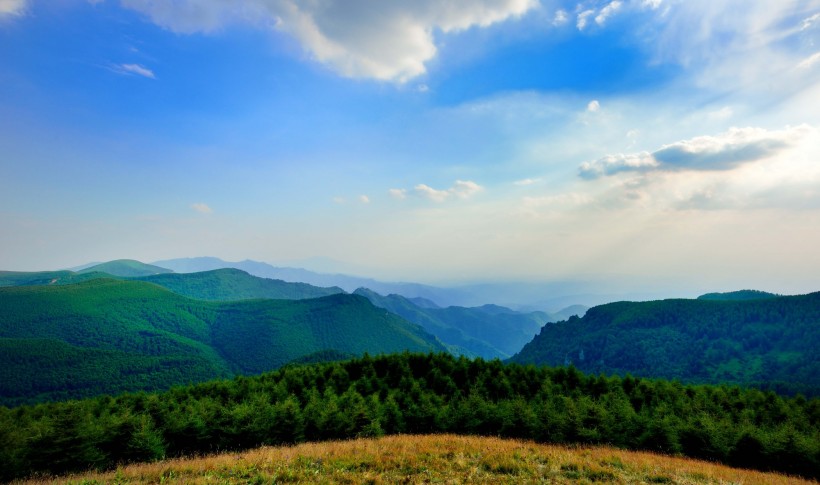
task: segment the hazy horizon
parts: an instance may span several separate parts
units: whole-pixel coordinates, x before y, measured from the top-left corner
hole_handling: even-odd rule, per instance
[[[0,270],[50,270],[122,258],[147,261],[211,255],[230,261],[249,259],[277,265],[302,261],[310,270],[431,284],[506,281],[550,282],[602,278],[631,291],[724,291],[747,288],[790,294],[820,290],[820,68],[820,0],[755,1],[655,0],[473,0],[461,2],[305,2],[294,0],[121,0],[0,0]]]

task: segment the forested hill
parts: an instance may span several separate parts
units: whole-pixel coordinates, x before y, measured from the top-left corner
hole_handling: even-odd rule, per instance
[[[0,287],[15,286],[58,285],[77,283],[99,278],[110,278],[113,276],[105,273],[95,272],[76,273],[72,271],[64,270],[59,271],[28,272],[6,271],[0,271]]]
[[[545,312],[520,313],[501,306],[491,305],[470,308],[453,306],[445,308],[439,308],[429,305],[421,306],[407,298],[393,294],[384,296],[363,287],[353,292],[366,297],[375,305],[386,309],[412,322],[420,325],[450,347],[453,353],[482,358],[508,358],[517,352],[534,337],[545,323],[557,320]]]
[[[554,443],[588,443],[690,456],[747,468],[779,471],[815,479],[820,477],[819,400],[800,397],[786,398],[757,390],[723,386],[694,386],[632,378],[586,376],[574,369],[525,366],[445,355],[401,354],[306,366],[291,366],[263,375],[176,388],[160,394],[134,394],[0,410],[0,481],[44,472],[59,473],[96,468],[112,468],[127,462],[243,450],[257,446],[391,434],[449,433],[511,437]],[[583,477],[578,466],[565,470],[575,472],[575,480],[610,481],[612,475],[597,473]],[[323,464],[312,460],[304,463],[321,482]],[[254,476],[233,469],[235,482],[255,483]],[[491,468],[502,472],[516,466],[508,460]],[[624,467],[611,458],[600,465]],[[359,460],[347,465],[362,471]]]
[[[612,303],[591,308],[583,318],[571,318],[567,321],[548,325],[510,361],[516,362],[555,365],[572,364],[584,372],[625,374],[681,380],[687,382],[750,384],[787,393],[801,392],[808,395],[820,395],[820,362],[817,351],[820,346],[820,292],[806,295],[736,301],[718,300],[667,300],[637,303],[631,302]]]
[[[97,278],[83,283],[52,286],[0,287],[0,405],[11,405],[129,391],[165,389],[174,385],[242,374],[252,374],[274,369],[295,359],[329,349],[348,354],[446,350],[439,341],[419,327],[374,306],[364,297],[345,294],[302,300],[251,300],[231,302],[211,302],[189,299],[147,282]]]
[[[293,283],[284,281],[253,276],[244,271],[231,268],[226,268],[196,273],[181,274],[173,273],[139,277],[134,279],[155,283],[183,296],[207,300],[218,300],[223,301],[262,298],[277,299],[298,299],[315,298],[344,292],[340,287],[322,288],[303,283]]]

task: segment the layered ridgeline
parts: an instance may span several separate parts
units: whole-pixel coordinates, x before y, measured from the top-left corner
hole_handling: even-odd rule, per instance
[[[723,386],[684,386],[679,383],[631,378],[585,376],[575,369],[535,367],[438,355],[404,354],[306,366],[291,366],[263,375],[177,388],[161,394],[124,395],[0,410],[0,481],[43,472],[61,473],[92,468],[110,468],[128,462],[249,449],[257,446],[391,434],[450,433],[521,438],[542,442],[604,444],[621,448],[650,450],[718,461],[745,468],[779,471],[817,479],[820,475],[820,400],[781,397],[771,392]],[[623,463],[607,458],[587,473],[586,467],[565,468],[566,480],[611,481],[617,478],[599,466],[615,471],[624,467]],[[230,481],[258,482],[251,469],[229,465]],[[313,481],[320,480],[327,463],[305,460]],[[400,464],[409,476],[419,472],[428,480],[425,470],[409,461]],[[518,467],[509,459],[489,469],[509,473]],[[653,475],[640,479],[655,484],[670,481]],[[359,461],[348,464],[348,471],[361,470],[367,465]],[[540,470],[554,465],[551,459],[534,464]],[[448,458],[455,463],[469,458],[452,453]],[[685,484],[704,480],[694,477],[683,478]],[[460,477],[476,478],[468,469]],[[489,451],[483,448],[478,455],[487,458]],[[162,479],[170,478],[165,464]]]
[[[296,283],[253,276],[244,271],[231,268],[185,274],[160,274],[135,278],[162,286],[178,294],[189,297],[207,300],[224,301],[261,298],[274,299],[286,299],[290,300],[314,298],[336,294],[345,293],[342,289],[337,287],[323,288],[303,283]]]
[[[0,287],[0,406],[139,390],[151,390],[238,374],[254,374],[277,368],[295,359],[328,349],[347,354],[445,350],[440,342],[421,328],[372,305],[367,299],[356,295],[340,294],[306,300],[251,300],[228,302],[211,302],[186,298],[149,282],[98,278],[75,284],[47,286]]]
[[[523,313],[495,305],[468,308],[455,306],[440,308],[428,301],[417,299],[412,300],[396,294],[384,296],[365,288],[359,288],[353,293],[366,297],[374,304],[419,325],[445,343],[453,353],[472,357],[493,358],[508,358],[517,352],[536,335],[544,324],[560,320],[558,316],[542,312]]]
[[[0,271],[0,287],[11,286],[56,285],[72,284],[104,277],[110,278],[115,277],[129,278],[172,273],[172,270],[153,265],[146,264],[135,260],[122,259],[101,263],[93,263],[68,270],[33,272]]]
[[[698,300],[677,299],[637,303],[619,302],[593,307],[583,317],[545,326],[537,337],[510,360],[514,362],[553,365],[571,364],[586,372],[657,377],[707,383],[733,383],[758,386],[786,393],[800,392],[814,396],[820,395],[820,360],[817,353],[820,348],[820,293],[778,297],[760,292],[760,298],[748,298],[755,294],[746,291],[728,294],[713,294]]]
[[[76,272],[70,271],[32,272],[14,272],[0,271],[0,287],[11,286],[56,285],[70,284],[100,278],[124,278],[154,283],[181,295],[197,299],[226,301],[261,298],[276,299],[298,299],[315,298],[345,292],[339,287],[323,288],[301,283],[295,283],[253,276],[243,271],[231,268],[221,269],[196,273],[180,274],[172,273],[168,270],[154,273],[153,269],[158,267],[128,260],[121,260],[98,265]],[[143,265],[136,268],[134,264]],[[102,272],[103,269],[111,272]]]

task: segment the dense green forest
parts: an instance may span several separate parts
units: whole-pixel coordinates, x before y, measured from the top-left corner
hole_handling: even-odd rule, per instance
[[[737,301],[777,298],[779,295],[757,290],[740,290],[738,291],[719,293],[708,293],[698,297],[699,300],[714,300]]]
[[[338,287],[322,288],[302,283],[292,283],[279,280],[255,277],[241,270],[227,268],[197,273],[183,274],[170,273],[140,277],[135,279],[160,285],[176,293],[187,297],[207,300],[222,301],[265,298],[270,299],[289,299],[287,300],[314,298],[345,292]]]
[[[807,295],[792,296],[711,300],[667,300],[637,303],[619,302],[594,307],[582,318],[571,318],[564,322],[548,325],[511,360],[515,362],[551,365],[566,365],[571,363],[585,372],[656,377],[703,383],[735,383],[755,386],[791,394],[799,392],[811,396],[820,396],[820,292]]]
[[[8,480],[38,472],[60,473],[91,468],[109,468],[121,463],[220,451],[246,449],[260,445],[390,434],[444,432],[524,438],[553,443],[593,443],[687,455],[739,466],[820,478],[820,399],[784,398],[772,392],[724,386],[686,385],[669,381],[583,375],[574,368],[548,368],[460,358],[444,354],[402,354],[304,366],[290,366],[262,375],[174,388],[161,394],[131,394],[0,410],[0,479]]]
[[[454,354],[486,358],[508,358],[517,352],[534,337],[545,323],[558,320],[549,314],[544,312],[520,313],[507,308],[494,305],[468,308],[455,306],[440,308],[427,304],[422,306],[400,295],[383,296],[361,287],[353,293],[367,297],[375,305],[386,309],[422,327],[445,343]]]
[[[240,374],[254,374],[275,369],[295,359],[328,349],[347,354],[382,353],[403,351],[444,351],[443,345],[420,327],[375,307],[364,297],[345,294],[302,300],[248,300],[232,302],[211,302],[189,299],[147,282],[98,278],[81,283],[68,285],[0,287],[0,382],[0,405],[13,405],[128,391],[167,389],[171,386]]]
[[[101,278],[111,278],[112,276],[106,273],[94,272],[78,273],[65,270],[60,271],[24,272],[0,271],[0,287],[17,286],[56,285],[71,284]]]

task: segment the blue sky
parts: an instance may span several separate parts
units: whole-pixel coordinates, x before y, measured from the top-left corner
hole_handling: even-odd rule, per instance
[[[662,280],[693,291],[749,287],[782,292],[817,291],[820,263],[820,1],[613,0],[608,1],[510,0],[419,1],[175,0],[0,0],[0,268],[13,270],[55,269],[97,260],[132,258],[145,261],[199,255],[295,264],[310,259],[318,270],[341,270],[385,279],[443,283],[502,280],[614,279],[644,289]]]

